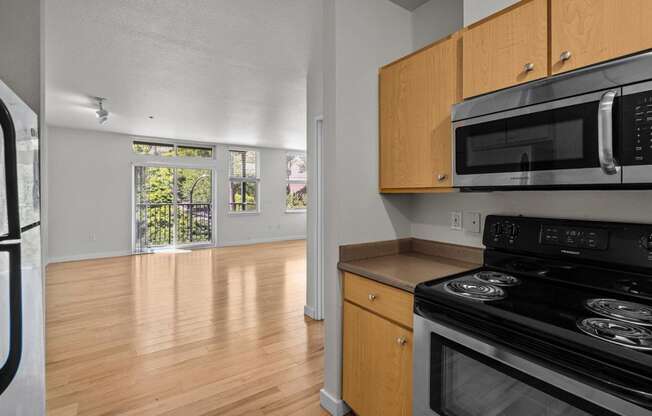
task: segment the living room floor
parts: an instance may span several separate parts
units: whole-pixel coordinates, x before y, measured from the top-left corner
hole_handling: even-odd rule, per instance
[[[184,253],[165,253],[53,264],[48,267],[46,285],[46,375],[48,416],[100,415],[250,415],[327,415],[319,406],[319,393],[323,379],[323,324],[304,317],[306,274],[306,248],[304,240],[200,250]]]

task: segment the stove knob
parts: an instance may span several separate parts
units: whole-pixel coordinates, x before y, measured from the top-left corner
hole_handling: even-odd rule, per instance
[[[652,233],[648,235],[641,237],[640,241],[640,245],[642,248],[652,252]]]

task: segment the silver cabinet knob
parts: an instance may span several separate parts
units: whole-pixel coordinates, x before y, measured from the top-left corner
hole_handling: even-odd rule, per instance
[[[447,179],[447,175],[445,174],[439,174],[437,177],[438,181],[443,181]]]
[[[407,339],[404,337],[398,337],[397,340],[396,339],[398,345],[403,346],[407,344]]]
[[[563,51],[560,55],[560,59],[563,63],[563,61],[567,61],[572,57],[572,53],[569,51]]]
[[[526,63],[524,66],[524,72],[530,72],[534,70],[535,66],[533,63]]]
[[[374,302],[372,301],[376,300],[377,296],[375,294],[371,294],[371,292],[368,296],[369,301],[370,301]]]

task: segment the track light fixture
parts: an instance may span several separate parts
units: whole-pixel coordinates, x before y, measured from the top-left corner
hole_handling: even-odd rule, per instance
[[[109,113],[103,106],[104,101],[106,101],[106,98],[100,97],[95,97],[97,101],[99,109],[96,111],[96,115],[98,119],[99,124],[104,124],[108,121]]]

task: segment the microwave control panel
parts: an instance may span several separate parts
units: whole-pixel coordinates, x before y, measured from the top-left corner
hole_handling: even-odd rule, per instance
[[[623,96],[623,134],[622,163],[625,165],[643,165],[652,164],[652,91],[646,91],[644,92]]]

